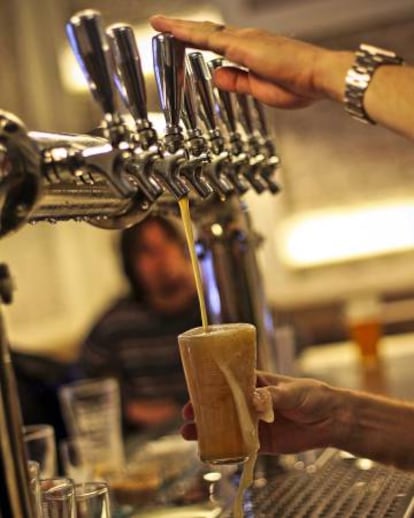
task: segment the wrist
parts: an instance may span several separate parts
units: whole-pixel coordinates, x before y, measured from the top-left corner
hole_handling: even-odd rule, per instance
[[[352,390],[340,389],[333,387],[329,387],[333,392],[332,399],[336,402],[333,410],[334,418],[334,425],[332,428],[332,433],[330,446],[340,449],[350,451],[356,427],[356,412],[355,408],[356,402]]]
[[[314,80],[315,88],[321,95],[321,97],[331,99],[341,103],[343,102],[344,86],[344,82],[346,75],[354,60],[354,53],[345,51],[334,51],[325,49],[321,52],[319,60],[315,60]]]

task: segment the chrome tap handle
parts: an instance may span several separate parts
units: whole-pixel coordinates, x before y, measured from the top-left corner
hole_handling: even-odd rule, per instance
[[[235,108],[234,101],[234,94],[230,92],[220,89],[216,88],[217,94],[221,103],[222,111],[224,122],[226,126],[229,133],[233,133],[237,132],[237,128]],[[224,65],[224,58],[216,58],[209,61],[208,64],[210,70],[212,71]]]
[[[66,30],[70,44],[95,99],[101,107],[104,113],[112,115],[116,114],[116,108],[115,95],[111,75],[111,67],[109,47],[105,37],[100,13],[94,10],[87,9],[72,16],[66,26]]]
[[[254,126],[252,114],[251,109],[249,105],[249,97],[245,94],[236,94],[237,99],[240,110],[239,114],[240,116],[240,121],[244,130],[247,135],[252,135],[254,131]]]
[[[269,191],[276,195],[280,190],[278,183],[274,181],[273,176],[280,164],[280,160],[277,154],[275,146],[270,134],[263,106],[256,98],[252,98],[251,106],[256,116],[255,119],[255,125],[261,138],[261,146],[265,157],[265,166],[263,167],[261,175],[267,183]]]
[[[252,105],[254,110],[256,114],[256,118],[258,130],[262,137],[266,138],[270,138],[270,133],[268,127],[267,121],[265,115],[263,105],[257,99],[253,97],[252,100]]]
[[[190,67],[186,68],[186,75],[184,91],[184,99],[182,111],[182,117],[186,128],[190,131],[194,131],[198,129],[199,124],[197,112],[196,95],[194,87],[194,83]]]
[[[161,106],[168,128],[178,128],[180,119],[185,77],[185,52],[184,45],[170,33],[161,33],[153,37],[152,43],[155,78]]]
[[[217,123],[215,109],[215,102],[211,74],[201,52],[191,52],[188,57],[194,81],[201,104],[203,117],[205,123],[209,131],[214,131],[217,127]]]
[[[136,121],[148,121],[146,89],[142,69],[140,56],[133,30],[130,25],[122,24],[113,24],[107,28],[106,33],[115,63],[115,82],[122,99],[124,103]]]

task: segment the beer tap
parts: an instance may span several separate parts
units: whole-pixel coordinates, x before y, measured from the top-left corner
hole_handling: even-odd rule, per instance
[[[117,110],[115,94],[111,71],[112,66],[110,50],[104,32],[100,13],[90,9],[86,9],[72,16],[66,26],[67,35],[71,46],[92,94],[104,113],[104,119],[103,136],[109,139],[115,147],[126,138],[126,126]]]
[[[225,126],[229,135],[229,139],[232,162],[232,167],[229,168],[229,176],[238,194],[242,195],[250,188],[244,177],[249,173],[245,170],[249,167],[249,158],[244,149],[244,143],[240,134],[237,129],[234,94],[215,87],[214,91],[217,95],[220,109]],[[211,71],[224,65],[224,58],[215,58],[207,63]]]
[[[204,60],[203,55],[199,52],[192,52],[188,56],[192,78],[196,87],[198,96],[201,103],[201,108],[200,112],[207,129],[211,155],[211,163],[206,169],[206,175],[219,197],[225,198],[235,190],[227,176],[230,159],[229,153],[225,148],[225,142],[222,134],[218,126],[216,117],[214,96],[210,72]]]
[[[166,129],[162,144],[163,152],[163,159],[154,162],[153,173],[178,200],[189,194],[189,189],[180,177],[181,169],[188,157],[185,147],[183,134],[179,123],[180,119],[185,77],[185,69],[184,65],[185,53],[183,44],[177,40],[169,33],[160,33],[153,37],[152,44],[155,78],[161,107],[166,123]]]
[[[260,194],[267,190],[268,185],[262,177],[261,172],[265,161],[265,157],[262,152],[256,136],[254,134],[254,129],[252,113],[248,104],[248,96],[244,94],[236,94],[239,110],[240,121],[248,142],[249,166],[246,172],[246,176],[249,182],[258,194]]]
[[[114,62],[114,79],[122,100],[132,116],[135,125],[136,133],[132,135],[132,145],[123,154],[126,171],[135,178],[139,186],[151,203],[155,201],[163,193],[163,189],[152,173],[152,168],[155,161],[161,159],[161,152],[157,134],[148,118],[146,90],[141,64],[140,56],[132,27],[124,24],[114,24],[107,28],[106,32]]]
[[[265,115],[263,106],[256,98],[252,98],[252,102],[253,110],[256,115],[255,119],[256,121],[258,137],[262,152],[265,156],[265,162],[261,172],[262,176],[268,184],[269,190],[274,194],[278,193],[280,189],[279,185],[272,179],[280,164],[280,160],[276,152],[275,146],[270,134]]]
[[[104,32],[100,13],[91,9],[87,9],[72,16],[66,26],[66,30],[71,47],[87,81],[91,92],[104,114],[103,136],[109,140],[113,148],[121,150],[128,147],[127,141],[129,137],[126,125],[116,108],[116,99],[114,86],[112,78],[112,67],[110,50]],[[108,172],[109,177],[121,195],[126,196],[137,190],[124,168],[125,162],[121,152],[116,156],[116,166],[112,168]]]
[[[189,156],[187,166],[182,167],[182,172],[194,187],[202,198],[208,197],[214,190],[205,178],[205,170],[209,167],[210,159],[210,155],[207,142],[203,135],[199,126],[196,104],[194,85],[188,68],[186,68],[186,73],[184,91],[184,100],[182,110],[182,117],[186,130],[187,137],[186,142]]]

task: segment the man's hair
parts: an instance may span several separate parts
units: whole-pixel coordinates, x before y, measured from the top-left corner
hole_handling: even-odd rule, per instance
[[[145,300],[146,294],[142,281],[138,277],[134,265],[134,258],[139,251],[142,239],[142,229],[147,225],[156,223],[160,227],[167,238],[175,242],[183,249],[183,253],[186,253],[186,245],[183,233],[179,226],[179,222],[172,219],[157,215],[152,215],[147,217],[137,224],[129,228],[122,231],[120,241],[120,251],[123,271],[129,283],[132,293],[136,300],[140,302]]]

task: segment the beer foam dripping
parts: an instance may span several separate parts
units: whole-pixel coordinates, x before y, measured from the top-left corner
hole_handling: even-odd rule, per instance
[[[243,439],[248,448],[249,454],[247,459],[243,466],[242,473],[237,491],[234,499],[233,508],[233,518],[241,518],[244,516],[243,509],[243,501],[244,491],[250,486],[253,481],[254,473],[254,469],[260,444],[258,438],[258,417],[254,418],[249,410],[244,394],[234,375],[229,366],[216,360],[217,365],[223,374],[231,390],[236,407],[238,418]]]

